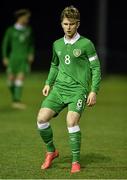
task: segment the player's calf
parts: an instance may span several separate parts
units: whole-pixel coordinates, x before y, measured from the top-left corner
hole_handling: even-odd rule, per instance
[[[53,132],[49,122],[48,122],[54,115],[54,111],[51,110],[47,108],[42,108],[39,112],[37,120],[37,124],[38,130],[42,139],[46,146],[47,150],[47,152],[45,160],[42,166],[41,167],[42,169],[46,169],[50,167],[53,159],[57,157],[58,157],[58,150],[57,152],[53,142]]]
[[[80,128],[78,124],[80,118],[80,114],[79,114],[76,112],[69,111],[67,117],[67,123],[69,135],[70,145],[72,153],[72,164],[71,173],[79,172],[80,170],[80,163],[79,165],[80,159],[80,154],[81,138],[81,133]]]

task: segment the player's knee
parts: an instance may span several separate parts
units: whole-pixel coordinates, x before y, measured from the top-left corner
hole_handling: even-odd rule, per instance
[[[48,122],[50,120],[48,116],[49,116],[47,112],[46,114],[45,110],[44,112],[43,109],[41,109],[38,114],[37,118],[37,122],[41,124]]]
[[[46,123],[44,122],[48,122],[47,118],[41,113],[39,113],[37,117],[37,122],[41,124]]]
[[[77,125],[78,125],[79,119],[75,118],[72,116],[71,118],[71,116],[67,118],[67,126],[69,127],[73,127]]]
[[[24,73],[19,73],[16,79],[22,81],[24,80]]]
[[[72,120],[69,121],[68,119],[67,124],[68,127],[73,127],[79,124],[78,123],[77,121],[70,121]]]
[[[14,81],[15,79],[16,78],[12,75],[9,75],[8,77],[8,81]]]
[[[78,113],[74,112],[69,112],[67,116],[67,126],[69,127],[73,127],[77,125],[78,125],[79,119],[80,119],[80,115]]]

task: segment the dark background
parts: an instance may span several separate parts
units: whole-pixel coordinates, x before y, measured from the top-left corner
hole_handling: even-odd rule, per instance
[[[64,35],[60,26],[60,21],[59,19],[61,11],[68,5],[74,5],[80,10],[81,14],[81,25],[79,29],[79,33],[86,37],[91,39],[95,45],[99,55],[103,70],[106,73],[112,73],[123,74],[127,73],[127,65],[126,38],[127,29],[126,10],[126,1],[100,0],[87,1],[83,0],[69,0],[35,1],[9,1],[5,0],[0,2],[0,42],[2,43],[3,36],[5,31],[7,27],[14,23],[13,12],[21,8],[28,8],[32,11],[31,23],[34,33],[36,53],[35,61],[32,67],[34,71],[35,70],[47,70],[49,67],[51,59],[52,42],[57,39]],[[2,58],[0,53],[1,62],[0,63],[0,70],[3,71]]]

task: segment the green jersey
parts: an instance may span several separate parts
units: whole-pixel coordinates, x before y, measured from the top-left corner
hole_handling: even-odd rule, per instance
[[[31,27],[27,26],[29,27],[17,28],[15,24],[14,26],[9,27],[6,32],[3,40],[2,51],[3,57],[7,57],[9,60],[9,64],[17,64],[23,62],[25,62],[24,63],[28,61],[28,55],[34,53],[33,40]]]
[[[92,91],[97,93],[99,89],[100,80],[101,78],[100,65],[98,57],[96,51],[92,42],[88,39],[84,37],[77,34],[75,38],[72,43],[67,43],[65,38],[62,38],[55,41],[53,45],[53,53],[50,71],[47,79],[46,84],[58,86],[62,88],[71,88],[79,86],[84,88],[86,92]],[[91,87],[90,89],[90,85],[91,83]]]

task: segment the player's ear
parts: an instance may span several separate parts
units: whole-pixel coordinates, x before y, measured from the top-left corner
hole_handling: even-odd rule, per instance
[[[80,21],[78,21],[77,24],[77,29],[78,29],[80,25]]]
[[[63,22],[61,20],[61,25],[63,29]]]

